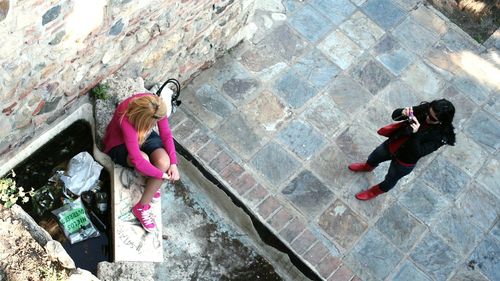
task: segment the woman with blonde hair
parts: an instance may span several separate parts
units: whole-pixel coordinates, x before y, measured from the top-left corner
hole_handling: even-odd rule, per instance
[[[105,152],[111,157],[114,162],[125,167],[134,167],[138,172],[147,177],[146,184],[141,198],[133,208],[132,212],[147,232],[154,230],[156,226],[151,210],[151,202],[159,201],[161,195],[160,187],[164,180],[176,181],[180,178],[177,166],[176,153],[172,133],[169,127],[167,115],[168,110],[167,105],[160,97],[149,93],[141,93],[128,98],[119,104],[108,127],[104,138]],[[153,129],[157,124],[159,131],[159,136]]]

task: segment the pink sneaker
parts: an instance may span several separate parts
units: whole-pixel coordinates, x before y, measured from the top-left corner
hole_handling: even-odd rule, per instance
[[[152,203],[155,203],[161,200],[161,188],[157,190],[153,196],[152,201],[151,199]]]
[[[140,222],[144,229],[149,232],[153,231],[156,227],[156,226],[152,212],[151,206],[149,204],[147,205],[142,205],[138,203],[133,207],[132,211],[134,215]]]

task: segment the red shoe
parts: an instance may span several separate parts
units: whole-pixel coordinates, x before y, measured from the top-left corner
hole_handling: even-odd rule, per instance
[[[156,226],[152,212],[151,206],[149,205],[142,205],[138,203],[133,207],[132,211],[134,215],[139,221],[143,227],[147,232],[153,232],[156,227]]]
[[[358,193],[354,196],[359,200],[363,200],[363,201],[372,199],[385,192],[380,189],[379,185],[375,185],[369,189]]]
[[[351,171],[358,172],[369,172],[373,170],[375,168],[373,167],[365,162],[366,163],[353,163],[348,166],[348,167]]]

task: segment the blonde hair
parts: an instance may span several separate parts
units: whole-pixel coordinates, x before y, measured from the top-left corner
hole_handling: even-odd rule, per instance
[[[151,95],[146,95],[134,99],[130,102],[126,111],[124,114],[132,124],[137,131],[138,135],[138,139],[139,145],[143,144],[148,134],[153,128],[156,124],[159,119],[166,117],[167,113],[167,107],[165,103],[162,99],[157,96]]]

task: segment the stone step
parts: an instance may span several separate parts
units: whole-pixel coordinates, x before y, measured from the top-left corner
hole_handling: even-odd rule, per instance
[[[112,220],[114,257],[114,261],[163,262],[163,256],[162,233],[161,210],[161,202],[152,204],[153,211],[156,221],[157,226],[154,232],[149,233],[145,231],[139,222],[134,216],[131,211],[132,207],[138,202],[142,194],[145,183],[145,178],[133,170],[114,164],[113,172],[112,193],[111,203],[112,207]]]

